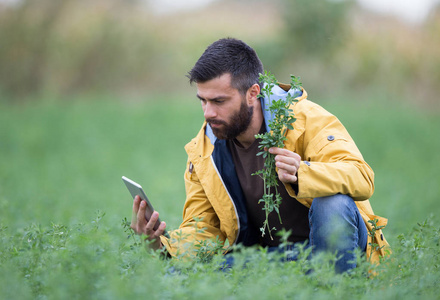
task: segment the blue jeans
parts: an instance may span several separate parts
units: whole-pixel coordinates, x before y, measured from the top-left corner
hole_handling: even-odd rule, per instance
[[[306,247],[312,247],[312,255],[321,252],[328,251],[332,253],[336,253],[339,258],[336,262],[335,267],[335,272],[340,273],[347,271],[356,267],[356,259],[355,248],[365,252],[368,238],[368,232],[365,224],[353,199],[346,195],[339,194],[331,196],[315,198],[308,213],[310,232],[308,241]],[[278,247],[269,247],[268,252],[276,251],[283,252],[286,250],[291,250],[284,260],[290,261],[295,260],[298,253],[293,246],[286,249],[282,249]],[[233,257],[226,255],[225,266],[233,266]]]
[[[310,230],[309,239],[309,243],[312,248],[312,254],[324,251],[336,252],[339,258],[336,262],[335,268],[336,272],[341,273],[356,267],[356,258],[355,249],[359,249],[365,252],[368,239],[368,232],[365,224],[353,199],[346,195],[337,194],[333,196],[315,198],[312,203],[309,213],[309,224]]]

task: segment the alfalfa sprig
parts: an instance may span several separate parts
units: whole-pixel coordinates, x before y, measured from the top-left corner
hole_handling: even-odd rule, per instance
[[[259,96],[266,98],[269,104],[268,110],[272,116],[271,120],[266,120],[271,131],[261,134],[257,134],[255,137],[260,140],[259,145],[260,152],[256,156],[262,155],[265,160],[263,169],[256,172],[252,175],[258,175],[263,179],[264,187],[263,195],[259,202],[264,203],[265,219],[263,226],[259,229],[264,237],[266,228],[272,240],[273,239],[271,231],[276,229],[275,227],[271,228],[269,224],[269,214],[275,211],[278,215],[280,223],[282,223],[279,209],[282,201],[278,188],[278,177],[275,164],[275,156],[267,151],[270,147],[276,147],[283,148],[286,137],[286,131],[294,129],[292,124],[296,121],[291,105],[297,101],[294,96],[289,93],[286,94],[286,97],[278,100],[270,100],[273,93],[273,89],[277,82],[275,76],[269,72],[265,71],[264,74],[260,74],[260,82],[264,84]],[[301,85],[300,78],[295,76],[291,75],[291,90],[300,89]]]

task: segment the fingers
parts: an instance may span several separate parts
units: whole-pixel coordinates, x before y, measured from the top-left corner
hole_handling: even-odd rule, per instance
[[[139,210],[141,199],[138,195],[134,198],[133,203],[133,207],[131,223],[131,227],[134,229],[135,226],[137,221],[137,215]]]
[[[137,230],[141,232],[139,233],[144,233],[145,224],[147,223],[147,219],[146,221],[145,216],[146,206],[147,206],[145,201],[140,201],[139,209],[137,212],[137,217],[136,215],[137,220],[136,225],[137,223]]]
[[[166,223],[164,222],[160,222],[160,223],[156,230],[154,230],[154,227],[159,217],[159,214],[156,212],[154,212],[152,217],[148,223],[147,222],[146,231],[146,236],[147,234],[149,240],[156,239],[157,239],[162,235],[164,234],[166,227]],[[154,219],[153,216],[156,214],[157,215]]]
[[[160,236],[164,234],[166,228],[166,224],[165,222],[161,222],[157,230],[152,232],[147,238],[150,242],[149,247],[154,250],[156,250],[162,248],[163,246],[160,239]],[[158,216],[158,214],[156,211],[155,214],[156,212]]]
[[[287,149],[283,148],[271,147],[270,149],[269,147],[269,152],[277,156],[278,155],[289,157],[301,160],[301,157],[296,153]]]
[[[147,222],[145,218],[146,204],[146,202],[141,200],[141,199],[138,195],[134,198],[133,205],[133,210],[132,215],[131,228],[138,234],[145,234],[145,229]]]
[[[150,241],[149,247],[156,250],[162,247],[161,245],[160,236],[164,234],[166,228],[166,224],[165,222],[161,222],[156,230],[154,230],[154,227],[159,218],[159,213],[155,211],[154,211],[149,221],[146,226],[145,233],[147,237],[146,239]]]
[[[278,168],[278,172],[279,178],[282,182],[287,183],[293,183],[297,182],[297,172],[299,168],[300,164],[301,158],[298,154],[289,150],[280,148],[273,147],[269,149],[270,153],[275,155],[276,167]]]
[[[141,200],[139,196],[135,196],[133,204],[133,212],[132,217],[131,228],[135,230],[136,233],[140,234],[144,234],[144,235],[157,237],[163,234],[166,226],[165,222],[161,222],[155,231],[155,226],[159,218],[159,212],[154,211],[149,221],[145,218],[145,214],[147,206],[146,202]]]
[[[295,174],[297,170],[299,167],[300,161],[299,161],[295,158],[278,155],[276,156],[275,157],[276,167],[280,168],[278,169],[283,169],[293,174]]]
[[[148,222],[145,227],[145,234],[149,236],[151,236],[154,232],[154,227],[157,222],[159,218],[159,213],[155,211],[154,211],[152,215],[151,216],[150,220]]]
[[[281,169],[280,169],[278,173],[278,176],[281,182],[286,183],[292,183],[290,184],[296,183],[298,179],[296,175],[292,175],[292,174],[285,171]]]
[[[164,233],[166,227],[166,223],[164,222],[160,222],[160,223],[155,230],[155,228],[157,221],[158,223],[159,217],[159,213],[155,210],[152,215],[145,228],[145,234],[153,238],[157,238],[158,237]]]
[[[146,235],[148,240],[152,242],[148,246],[153,249],[158,249],[162,247],[161,242],[159,237],[165,233],[166,227],[166,223],[161,221],[155,231],[155,225],[159,219],[159,213],[155,211],[152,213],[150,220],[146,220],[145,213],[147,208],[147,204],[145,201],[141,201],[140,197],[136,196],[133,201],[133,207],[132,216],[131,227],[137,234],[142,235]]]
[[[165,222],[161,222],[155,231],[155,225],[159,219],[159,213],[155,211],[154,211],[150,219],[145,226],[144,229],[142,233],[146,235],[146,240],[150,241],[149,247],[156,250],[157,249],[161,248],[161,245],[160,236],[164,234],[166,228],[166,224]]]

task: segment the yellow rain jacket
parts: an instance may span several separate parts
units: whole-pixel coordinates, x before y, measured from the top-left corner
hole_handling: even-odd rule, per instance
[[[295,152],[301,156],[302,161],[298,170],[298,194],[289,184],[285,184],[289,195],[310,209],[313,198],[345,193],[354,199],[368,230],[372,230],[372,225],[367,221],[377,219],[377,227],[386,225],[387,219],[374,215],[369,200],[374,190],[374,173],[366,162],[349,134],[339,120],[320,106],[308,100],[306,90],[292,90],[289,85],[280,84],[274,87],[271,100],[284,99],[288,92],[299,100],[292,107],[296,120],[293,124],[294,130],[287,130],[285,148]],[[179,229],[171,232],[169,237],[161,236],[161,241],[171,255],[177,257],[187,254],[198,243],[207,239],[217,239],[230,245],[240,243],[246,246],[255,243],[249,228],[244,199],[235,170],[232,158],[227,148],[225,141],[216,139],[206,121],[196,137],[184,147],[188,155],[187,166],[184,177],[187,196],[183,211],[183,221]],[[366,252],[367,258],[371,256],[371,261],[377,262],[389,246],[383,235],[382,230],[376,230],[374,243],[379,245],[372,250],[369,237]],[[268,99],[261,99],[266,125],[271,116],[268,110]]]

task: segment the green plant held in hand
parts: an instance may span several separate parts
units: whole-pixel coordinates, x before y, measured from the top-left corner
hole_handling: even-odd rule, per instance
[[[282,223],[279,208],[282,200],[278,190],[277,174],[275,164],[275,156],[267,151],[270,147],[276,147],[283,148],[287,130],[294,130],[292,123],[296,122],[290,105],[298,101],[288,92],[286,98],[271,101],[272,89],[277,83],[275,76],[265,70],[265,74],[260,74],[260,80],[264,85],[260,92],[261,96],[267,98],[270,104],[268,110],[273,116],[272,120],[268,123],[271,131],[263,134],[259,134],[254,137],[261,140],[258,147],[263,150],[256,155],[263,155],[265,160],[263,169],[251,174],[260,176],[263,180],[264,184],[264,191],[259,203],[264,203],[264,209],[266,217],[260,230],[264,237],[265,231],[267,229],[272,240],[271,231],[277,228],[270,228],[268,217],[271,212],[275,211],[279,217],[280,223]],[[299,89],[301,85],[300,78],[295,76],[291,75],[291,89]]]

